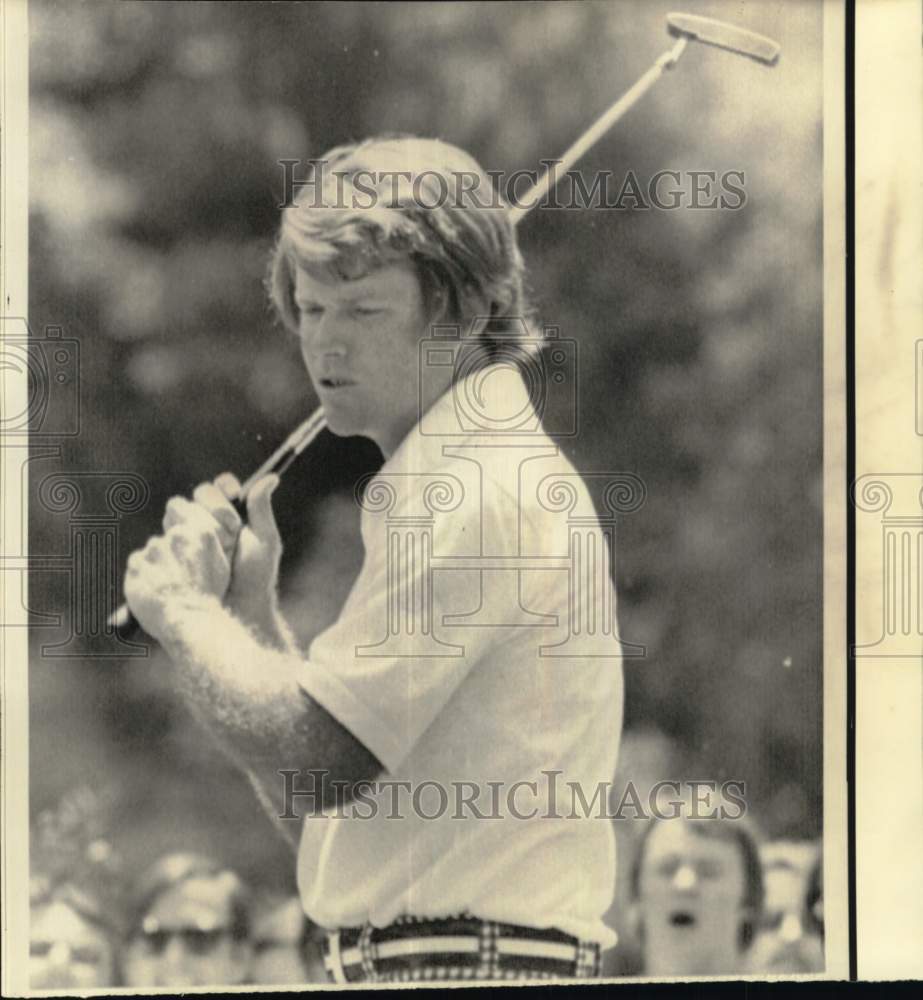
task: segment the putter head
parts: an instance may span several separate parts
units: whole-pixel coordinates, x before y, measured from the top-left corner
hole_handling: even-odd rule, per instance
[[[677,38],[682,38],[714,46],[752,59],[767,66],[775,66],[780,56],[780,45],[769,38],[724,22],[704,17],[680,13],[669,13],[667,17],[667,27],[670,35]]]

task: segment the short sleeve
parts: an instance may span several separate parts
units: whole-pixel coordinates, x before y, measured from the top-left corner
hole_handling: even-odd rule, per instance
[[[338,620],[314,641],[298,678],[303,689],[349,730],[393,773],[469,674],[481,662],[490,646],[498,641],[497,630],[451,628],[451,617],[476,611],[480,597],[478,571],[465,569],[462,560],[477,554],[482,517],[501,517],[500,512],[478,511],[467,515],[456,512],[437,517],[431,529],[407,528],[390,532],[382,519],[363,526],[367,558]],[[434,567],[433,557],[454,559],[455,566],[450,570]]]

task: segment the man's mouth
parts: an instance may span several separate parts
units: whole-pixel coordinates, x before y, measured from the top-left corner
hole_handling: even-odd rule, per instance
[[[337,389],[350,386],[356,384],[353,380],[343,377],[322,377],[319,380],[321,386],[326,389]]]
[[[669,918],[669,922],[671,926],[682,929],[695,927],[697,921],[695,915],[689,911],[679,910],[670,914]]]
[[[812,964],[802,955],[798,949],[781,947],[771,956],[765,964],[766,968],[782,973],[787,972],[793,972],[797,973],[814,971]]]

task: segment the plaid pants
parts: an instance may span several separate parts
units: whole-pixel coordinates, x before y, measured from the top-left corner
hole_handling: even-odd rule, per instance
[[[386,983],[391,982],[540,980],[593,977],[599,975],[600,947],[596,942],[584,942],[555,929],[539,929],[483,920],[466,915],[438,919],[402,917],[387,927],[377,928],[369,925],[329,932],[322,944],[325,967],[332,982]]]

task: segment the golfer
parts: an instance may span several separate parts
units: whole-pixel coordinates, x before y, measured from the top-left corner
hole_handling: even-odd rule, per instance
[[[228,475],[168,503],[163,532],[129,559],[125,597],[138,620],[167,650],[184,697],[279,816],[299,815],[297,878],[305,914],[326,931],[325,964],[333,982],[591,977],[616,937],[600,919],[612,901],[615,857],[611,824],[592,810],[573,808],[575,788],[588,800],[613,776],[622,718],[621,652],[612,631],[581,634],[581,656],[558,656],[573,606],[591,598],[574,592],[567,566],[568,520],[536,487],[549,476],[568,484],[572,501],[594,521],[587,488],[545,432],[534,406],[539,398],[517,372],[542,370],[523,289],[524,269],[510,215],[492,197],[489,179],[470,156],[441,141],[382,138],[334,150],[323,158],[324,173],[285,210],[271,271],[271,297],[285,326],[297,337],[309,376],[334,434],[367,436],[380,447],[386,462],[361,494],[364,564],[337,621],[303,652],[278,610],[277,581],[281,545],[270,501],[277,477],[267,477],[250,492],[245,527],[227,500],[238,484]],[[499,546],[536,559],[536,569],[478,565]],[[424,521],[432,527],[426,545],[395,558],[395,544]],[[606,606],[613,608],[608,553],[596,551]],[[432,359],[420,346],[448,328],[459,330]],[[495,433],[512,414],[528,433],[513,440]],[[420,616],[394,634],[395,610],[420,606]]]

